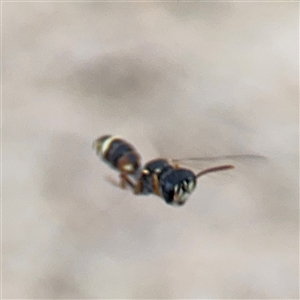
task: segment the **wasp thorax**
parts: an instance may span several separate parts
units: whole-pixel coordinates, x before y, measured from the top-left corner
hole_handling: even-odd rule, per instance
[[[153,193],[159,195],[159,179],[162,173],[167,171],[168,169],[173,168],[166,159],[156,159],[150,161],[146,164],[144,166],[142,170],[141,169],[140,180],[141,193],[145,194],[149,194]]]
[[[115,136],[108,135],[104,135],[96,140],[93,144],[97,154],[99,156],[113,167],[124,173],[135,173],[140,167],[140,156],[137,152],[134,147],[122,139]]]
[[[167,167],[168,168],[172,168],[167,160],[163,159],[156,159],[147,163],[144,167],[142,171],[143,174],[146,175],[154,175],[152,174],[160,175],[163,170],[165,171]]]

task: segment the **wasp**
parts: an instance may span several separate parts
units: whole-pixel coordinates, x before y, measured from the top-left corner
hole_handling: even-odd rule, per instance
[[[141,156],[134,147],[123,139],[110,135],[105,135],[94,141],[93,146],[98,156],[113,168],[119,171],[120,179],[120,185],[123,189],[129,186],[136,195],[146,195],[153,194],[162,198],[167,204],[180,206],[184,204],[196,187],[198,178],[209,173],[233,169],[234,165],[221,165],[203,170],[196,174],[189,169],[180,167],[178,162],[166,159],[155,159],[150,161],[141,167]]]

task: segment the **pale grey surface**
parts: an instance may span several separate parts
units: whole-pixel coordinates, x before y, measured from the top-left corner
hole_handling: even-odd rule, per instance
[[[4,298],[226,298],[298,298],[298,230],[298,3],[292,3],[78,3],[3,3],[3,285]],[[265,161],[239,161],[236,170],[201,178],[197,189],[183,208],[172,208],[156,197],[139,197],[111,186],[104,178],[117,175],[96,158],[90,147],[93,139],[105,133],[120,134],[136,145],[146,160],[160,156],[175,157],[188,157],[242,153],[258,153],[269,158]]]

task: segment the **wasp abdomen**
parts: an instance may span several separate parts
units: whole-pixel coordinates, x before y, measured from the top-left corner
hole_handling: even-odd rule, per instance
[[[105,161],[115,168],[122,172],[129,173],[134,173],[138,171],[140,167],[140,157],[134,147],[125,141],[115,136],[106,135],[99,138],[95,141],[93,145],[96,150],[97,154]]]

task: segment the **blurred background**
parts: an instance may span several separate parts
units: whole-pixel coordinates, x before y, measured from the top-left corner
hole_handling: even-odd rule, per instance
[[[298,202],[299,88],[299,3],[62,3],[2,3],[3,139],[3,265],[3,298],[76,299],[107,298],[139,299],[244,298],[250,299],[299,298],[299,206]],[[144,161],[158,157],[178,158],[246,154],[258,154],[268,158],[264,160],[238,160],[235,170],[208,175],[199,180],[197,189],[183,208],[169,206],[156,196],[134,196],[131,192],[114,187],[105,179],[107,175],[117,178],[117,174],[97,158],[91,147],[93,140],[103,134],[117,134],[134,144],[143,156]],[[195,170],[218,164],[209,162]]]

